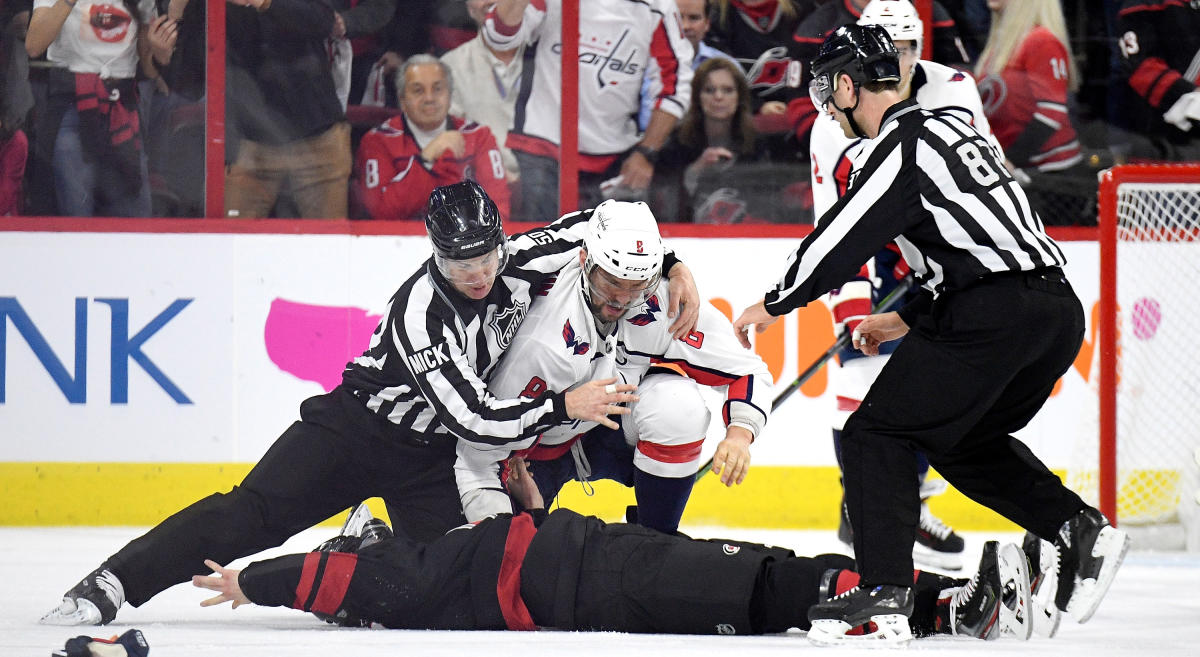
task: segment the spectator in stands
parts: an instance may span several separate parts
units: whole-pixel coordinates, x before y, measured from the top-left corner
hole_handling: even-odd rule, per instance
[[[813,11],[797,28],[793,37],[799,58],[805,63],[801,88],[807,90],[811,77],[807,64],[816,56],[821,44],[829,33],[841,26],[858,22],[863,10],[871,0],[830,0]],[[933,4],[932,39],[932,61],[952,67],[964,69],[969,65],[968,55],[959,36],[957,26],[950,14],[940,3],[934,0]],[[806,93],[789,105],[790,124],[795,126],[797,139],[806,158],[809,151],[809,137],[817,112]]]
[[[23,181],[28,153],[28,142],[24,132],[11,126],[0,118],[0,216],[21,215],[23,207]]]
[[[742,194],[730,182],[731,168],[768,159],[767,141],[757,134],[752,119],[750,87],[738,64],[732,60],[718,57],[705,62],[697,69],[688,111],[660,153],[652,194],[654,214],[666,221],[693,221],[707,223],[731,223],[755,219],[754,208],[771,199]]]
[[[1200,78],[1196,58],[1200,48],[1200,3],[1165,0],[1125,0],[1118,15],[1118,41],[1129,86],[1142,101],[1133,110],[1135,128],[1139,134],[1133,141],[1132,156],[1145,159],[1174,160],[1200,160]]]
[[[345,38],[350,40],[352,53],[348,88],[349,102],[357,105],[362,98],[369,72],[372,66],[380,56],[379,39],[396,14],[397,0],[336,0],[334,4],[335,8],[335,23],[331,35],[334,39]]]
[[[228,0],[226,27],[227,65],[227,156],[236,153],[226,177],[226,213],[232,217],[262,217],[285,214],[275,207],[283,192],[288,192],[302,218],[344,218],[347,214],[347,186],[351,165],[349,128],[335,90],[326,43],[335,25],[334,11],[325,0],[293,0],[273,4],[270,0]]]
[[[713,11],[712,0],[677,0],[676,4],[680,13],[682,35],[693,47],[692,67],[693,71],[710,58],[721,57],[737,62],[729,55],[707,44],[704,40],[711,26],[711,16]],[[641,104],[638,121],[642,131],[647,127],[655,103],[657,99],[652,92],[651,86],[653,79],[648,76],[643,81]]]
[[[512,124],[522,71],[523,44],[514,50],[498,51],[488,45],[478,32],[474,38],[443,55],[440,60],[449,68],[456,83],[452,88],[450,114],[476,122],[489,128],[499,145],[510,186],[519,179],[519,168],[514,155],[504,144],[509,128]],[[466,0],[466,9],[480,29],[493,0]]]
[[[714,0],[715,14],[707,39],[713,46],[735,58],[741,65],[748,80],[751,93],[751,107],[755,115],[761,116],[760,124],[775,132],[788,135],[789,143],[794,141],[789,135],[795,131],[798,115],[793,110],[793,103],[803,98],[811,108],[806,88],[801,86],[803,73],[808,64],[792,39],[799,24],[812,13],[817,3],[812,0]],[[790,143],[790,149],[801,161],[797,144]]]
[[[605,196],[620,195],[628,199],[645,193],[650,184],[659,150],[687,107],[691,86],[692,46],[682,37],[675,0],[648,0],[634,4],[625,0],[591,0],[580,4],[579,103],[578,107],[579,207],[595,207]],[[558,160],[560,147],[562,0],[499,0],[487,17],[483,32],[485,41],[498,51],[512,50],[525,43],[536,51],[524,54],[539,64],[532,70],[526,69],[523,84],[529,91],[519,97],[513,126],[505,143],[515,153],[520,167],[521,211],[519,219],[543,221],[558,214]],[[648,127],[640,136],[636,119],[643,76],[654,77],[652,88],[657,99]]]
[[[35,0],[25,44],[29,57],[45,55],[54,66],[49,74],[46,124],[56,131],[49,143],[54,143],[52,161],[58,213],[65,215],[143,217],[150,214],[150,196],[146,161],[141,142],[141,130],[135,81],[144,37],[144,26],[154,18],[154,0],[141,0],[135,5],[131,0],[102,4],[86,0],[80,7],[77,0]]]
[[[1094,175],[1084,164],[1079,142],[1068,110],[1069,96],[1078,86],[1078,73],[1071,51],[1059,0],[987,0],[992,13],[990,33],[975,70],[984,110],[1007,159],[1006,163],[1022,183],[1031,202],[1048,225],[1095,223],[1094,202],[1096,183]]]
[[[402,113],[364,135],[357,158],[355,185],[370,216],[375,219],[420,219],[425,209],[425,202],[434,188],[471,178],[480,184],[496,204],[502,217],[506,219],[510,208],[510,194],[500,152],[490,130],[485,126],[449,116],[453,79],[449,67],[431,55],[421,54],[408,58],[396,76]]]

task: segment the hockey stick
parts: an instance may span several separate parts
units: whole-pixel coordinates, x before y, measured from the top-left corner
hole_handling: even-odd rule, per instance
[[[809,379],[819,371],[825,364],[848,344],[852,337],[852,331],[844,331],[830,347],[823,353],[791,383],[776,396],[771,405],[772,413],[776,410]],[[913,277],[909,275],[902,279],[893,290],[876,304],[871,310],[870,314],[877,314],[889,311],[904,295],[913,285]],[[714,459],[710,457],[706,463],[698,470],[694,477],[694,481],[699,481],[706,473],[710,472]]]

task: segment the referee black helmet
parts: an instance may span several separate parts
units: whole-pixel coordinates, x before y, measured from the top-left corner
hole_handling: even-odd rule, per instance
[[[817,110],[823,110],[833,94],[837,77],[841,73],[848,75],[856,87],[873,82],[900,82],[899,54],[885,28],[878,25],[860,25],[850,24],[839,28],[826,37],[816,57],[811,61],[812,80],[810,84],[810,95]]]
[[[507,261],[507,240],[498,208],[476,181],[468,180],[436,188],[430,195],[426,210],[426,229],[433,247],[435,262],[443,275],[454,281],[461,265],[450,266],[451,262],[474,260],[487,256],[496,273],[502,270]]]

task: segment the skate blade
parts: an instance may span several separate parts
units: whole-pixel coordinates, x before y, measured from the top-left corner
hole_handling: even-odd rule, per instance
[[[1078,581],[1067,605],[1067,610],[1080,623],[1085,623],[1094,613],[1107,592],[1130,546],[1130,540],[1126,532],[1109,526],[1101,529],[1092,550],[1092,556],[1104,558],[1097,578]]]
[[[358,536],[367,522],[373,518],[371,511],[365,501],[358,504],[349,514],[340,532],[340,535],[349,536]]]
[[[43,625],[64,626],[96,626],[101,625],[102,615],[94,603],[86,599],[75,600],[65,597],[60,605],[43,616],[38,622]]]
[[[822,647],[895,648],[905,648],[912,639],[908,617],[901,614],[874,615],[870,620],[876,630],[862,634],[851,635],[847,634],[854,628],[844,621],[833,619],[824,619],[813,621],[807,635],[810,643]]]
[[[999,620],[1001,633],[1023,641],[1029,639],[1033,630],[1033,619],[1031,615],[1031,596],[1028,572],[1028,562],[1023,551],[1015,544],[1010,543],[1001,546],[997,555],[999,570],[1004,590],[999,607]]]

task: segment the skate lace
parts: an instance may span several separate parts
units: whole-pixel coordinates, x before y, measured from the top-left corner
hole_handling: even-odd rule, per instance
[[[577,477],[586,495],[590,497],[594,495],[594,488],[590,482],[592,471],[591,465],[584,452],[581,440],[576,440],[571,446],[569,450],[573,460]]]
[[[952,531],[950,527],[945,524],[930,511],[927,506],[922,505],[920,519],[920,527],[940,540],[944,540],[949,536]]]
[[[117,577],[110,571],[105,570],[96,577],[96,584],[116,607],[119,608],[123,605],[124,599],[123,585]]]
[[[955,607],[960,607],[967,603],[973,596],[980,580],[980,574],[976,573],[972,578],[955,593],[953,600]]]

